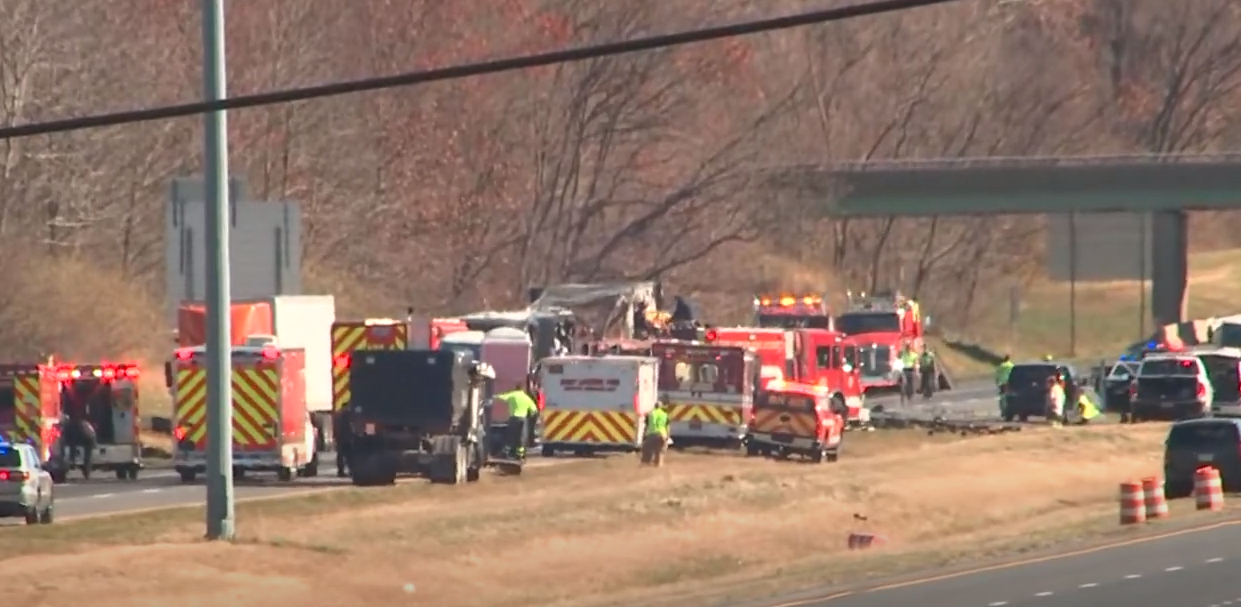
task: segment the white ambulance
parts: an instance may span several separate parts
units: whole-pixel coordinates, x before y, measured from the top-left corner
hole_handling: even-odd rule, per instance
[[[652,357],[634,356],[567,356],[546,358],[540,362],[540,384],[545,404],[542,416],[542,455],[548,458],[559,452],[571,452],[580,457],[605,452],[631,452],[640,450],[647,415],[654,409],[658,398],[658,360]]]

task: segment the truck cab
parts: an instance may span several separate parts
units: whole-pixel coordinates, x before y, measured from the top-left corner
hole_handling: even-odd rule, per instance
[[[815,385],[826,389],[833,407],[844,416],[848,427],[864,427],[870,425],[870,413],[865,407],[865,396],[858,366],[859,350],[857,342],[851,337],[836,331],[813,329],[802,329],[793,332],[795,357],[795,381]]]
[[[923,345],[923,326],[919,306],[914,300],[891,294],[868,296],[864,293],[856,295],[848,293],[849,310],[836,318],[836,329],[857,340],[858,347],[860,376],[868,394],[899,391],[901,379],[898,361],[902,348],[907,345],[919,352]]]

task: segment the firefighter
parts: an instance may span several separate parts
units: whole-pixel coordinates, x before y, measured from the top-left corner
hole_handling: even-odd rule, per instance
[[[936,359],[934,354],[929,347],[924,345],[923,350],[919,359],[919,372],[921,380],[921,390],[924,396],[929,397],[932,395],[936,387],[935,381],[938,375],[936,368]]]
[[[669,420],[665,405],[662,401],[657,403],[655,408],[648,416],[645,435],[643,440],[641,461],[642,465],[650,465],[656,467],[662,467],[667,450],[670,436],[669,431]]]
[[[1005,406],[1005,394],[1007,390],[1007,386],[1014,364],[1011,359],[1011,356],[1006,354],[995,370],[995,381],[999,398],[999,406],[1002,416]]]
[[[526,386],[518,382],[513,389],[496,397],[508,404],[509,416],[505,431],[505,438],[506,448],[510,456],[519,459],[524,459],[527,434],[527,425],[530,418],[538,414],[537,403],[526,393]]]
[[[81,469],[85,479],[90,479],[93,453],[97,446],[97,433],[89,420],[77,412],[70,412],[62,422],[64,447],[66,463],[66,470],[72,469],[76,453],[81,452]]]
[[[347,405],[333,415],[333,432],[335,439],[335,445],[337,476],[343,478],[349,475],[349,462],[353,452],[353,440],[352,415],[351,408]]]

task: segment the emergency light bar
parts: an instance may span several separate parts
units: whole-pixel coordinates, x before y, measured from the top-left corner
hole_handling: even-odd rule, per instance
[[[769,307],[773,306],[786,307],[792,307],[800,304],[809,306],[814,305],[819,305],[823,303],[823,299],[821,295],[807,294],[802,295],[782,295],[778,296],[764,295],[754,297],[754,305],[757,307]]]
[[[122,364],[118,365],[81,366],[69,367],[60,367],[55,370],[55,378],[60,381],[70,381],[82,379],[99,379],[105,381],[129,379],[136,379],[140,374],[138,367],[132,364]]]

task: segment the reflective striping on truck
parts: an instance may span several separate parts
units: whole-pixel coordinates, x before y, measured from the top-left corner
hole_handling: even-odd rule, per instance
[[[16,442],[40,442],[41,424],[40,378],[36,375],[18,375],[13,378],[15,409],[15,427],[10,438]],[[36,449],[41,448],[36,443]]]
[[[383,350],[403,350],[408,348],[408,327],[405,323],[393,324],[368,324],[364,322],[334,323],[332,328],[333,368],[333,408],[338,411],[350,401],[351,395],[349,384],[349,366],[345,361],[352,352],[360,349]]]
[[[276,447],[278,433],[280,385],[278,371],[273,364],[252,366],[234,366],[232,375],[233,441],[235,446],[245,449],[268,449]],[[198,448],[205,447],[207,402],[206,395],[206,370],[197,367],[179,369],[176,378],[176,401],[173,414],[178,426],[184,433],[183,439],[191,442]]]
[[[670,421],[687,422],[715,423],[729,425],[742,425],[742,410],[740,406],[731,406],[703,403],[670,402],[667,406],[667,411]]]
[[[543,429],[542,440],[546,443],[588,443],[611,444],[635,444],[637,440],[637,417],[636,413],[565,411],[546,410],[543,416]]]
[[[815,414],[811,412],[791,412],[786,410],[772,409],[757,409],[750,427],[751,433],[772,434],[789,434],[794,436],[811,437],[817,436],[817,427]]]

